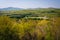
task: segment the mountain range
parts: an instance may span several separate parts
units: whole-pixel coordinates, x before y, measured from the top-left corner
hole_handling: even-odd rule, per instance
[[[24,10],[24,8],[20,8],[12,7],[8,7],[6,8],[0,8],[0,11],[5,11],[16,10]],[[28,8],[28,10],[31,10],[40,9],[38,10],[43,9],[60,9],[60,8]]]
[[[4,10],[6,11],[13,10],[23,10],[23,8],[18,8],[12,7],[8,7],[6,8],[0,8],[1,11],[5,11]]]

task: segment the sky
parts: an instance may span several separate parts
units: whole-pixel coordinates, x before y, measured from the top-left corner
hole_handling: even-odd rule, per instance
[[[25,8],[48,8],[49,7],[60,8],[60,0],[0,0],[0,8],[12,7]]]

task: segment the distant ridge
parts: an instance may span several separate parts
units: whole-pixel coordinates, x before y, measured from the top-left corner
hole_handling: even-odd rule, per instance
[[[60,9],[60,8],[55,8],[51,7],[47,8],[28,8],[26,9],[22,8],[12,7],[9,7],[5,8],[0,8],[0,11],[6,11],[17,10],[42,10],[53,9]]]
[[[1,11],[8,10],[6,11],[11,10],[23,10],[23,8],[19,8],[13,7],[9,7],[5,8],[0,8]]]

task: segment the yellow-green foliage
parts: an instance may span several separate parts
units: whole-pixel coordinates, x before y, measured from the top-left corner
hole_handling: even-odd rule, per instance
[[[9,17],[5,16],[0,16],[0,40],[17,40],[18,39],[18,35],[17,37],[15,32],[14,34],[14,30],[11,28],[14,27],[14,21],[12,21]]]
[[[50,20],[25,20],[25,19],[21,19],[19,21],[14,20],[6,16],[0,16],[0,40],[55,40],[54,38],[55,38],[54,36],[58,35],[56,34],[56,35],[53,34],[54,33],[54,31],[56,32],[56,30],[54,28],[60,29],[58,27],[59,27],[59,23],[58,23],[60,18],[56,18],[56,21],[54,21],[55,23],[52,25],[53,21],[50,21]],[[56,25],[56,27],[54,25]],[[57,20],[58,20],[58,21]],[[54,27],[53,26],[54,26]],[[58,27],[57,27],[58,26]],[[53,29],[54,29],[54,30]],[[59,31],[59,30],[58,30]],[[58,33],[59,34],[59,33]],[[59,36],[58,37],[59,37]]]

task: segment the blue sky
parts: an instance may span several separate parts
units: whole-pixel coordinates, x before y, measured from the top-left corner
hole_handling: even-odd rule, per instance
[[[0,8],[10,7],[14,7],[23,8],[48,8],[49,7],[60,8],[60,0],[0,0]]]

